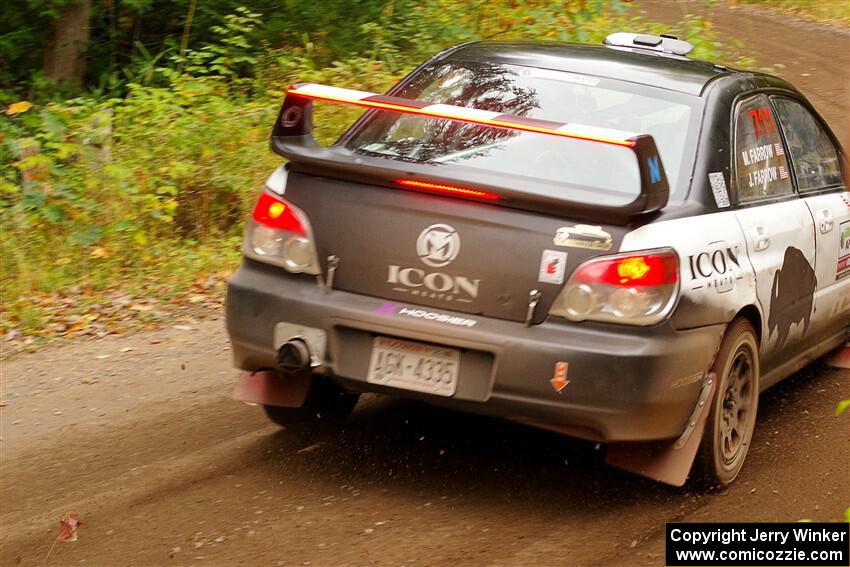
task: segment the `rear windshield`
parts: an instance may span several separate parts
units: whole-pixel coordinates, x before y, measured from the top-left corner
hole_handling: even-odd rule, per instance
[[[687,181],[693,157],[693,141],[699,98],[688,95],[616,80],[530,67],[476,62],[450,61],[426,67],[413,76],[395,96],[474,108],[526,117],[616,129],[653,135],[673,194],[684,192],[680,179]],[[373,111],[344,142],[344,147],[359,153],[421,163],[443,163],[507,174],[517,182],[524,178],[558,184],[558,196],[566,199],[610,205],[627,204],[641,191],[635,154],[627,148],[536,133],[522,132],[388,111]],[[534,191],[531,185],[517,188]]]

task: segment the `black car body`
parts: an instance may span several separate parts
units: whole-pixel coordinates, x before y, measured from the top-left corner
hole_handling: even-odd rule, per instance
[[[341,396],[365,391],[414,397],[467,411],[487,413],[604,443],[650,443],[665,450],[687,449],[686,470],[699,445],[719,482],[730,482],[740,470],[755,420],[758,392],[844,342],[850,318],[850,205],[842,147],[803,95],[783,79],[687,59],[684,41],[616,33],[606,46],[529,43],[473,43],[442,52],[415,70],[384,96],[303,84],[291,88],[272,135],[272,148],[290,161],[271,176],[246,231],[245,259],[227,289],[227,322],[237,367],[254,374],[255,401],[293,408],[319,400],[312,374]],[[371,108],[332,147],[320,148],[309,133],[314,98]],[[280,411],[269,410],[276,422],[291,423]]]

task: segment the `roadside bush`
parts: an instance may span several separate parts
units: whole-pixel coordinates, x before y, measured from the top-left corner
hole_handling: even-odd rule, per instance
[[[256,37],[264,16],[241,7],[211,30],[216,40],[176,55],[173,50],[145,57],[121,86],[58,102],[10,104],[0,119],[0,239],[2,327],[37,335],[45,330],[33,297],[70,289],[104,290],[119,287],[145,296],[148,282],[172,285],[175,290],[188,288],[201,272],[219,272],[232,268],[238,260],[241,223],[266,176],[281,160],[268,150],[268,134],[287,85],[297,81],[311,81],[382,92],[424,59],[449,46],[477,39],[540,39],[599,42],[613,29],[663,30],[635,18],[624,4],[595,0],[574,2],[497,0],[473,5],[457,0],[427,0],[423,2],[386,2],[373,21],[357,24],[357,48],[342,58],[333,58],[342,44],[352,45],[352,34],[337,36],[334,50],[321,43],[322,37],[301,36],[300,43],[272,49]],[[317,116],[319,141],[330,143],[360,113],[354,108],[320,104]],[[688,21],[697,43],[696,57],[715,58],[712,37],[703,20]],[[98,93],[119,91],[123,96],[110,98]],[[0,100],[11,102],[9,93],[0,92]],[[181,254],[194,259],[180,263]]]

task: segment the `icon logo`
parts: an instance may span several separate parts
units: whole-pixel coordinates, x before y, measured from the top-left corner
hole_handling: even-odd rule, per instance
[[[460,248],[460,239],[456,230],[451,226],[444,224],[435,224],[428,227],[419,235],[416,246],[418,255],[422,262],[431,267],[443,267],[452,262],[458,255]]]

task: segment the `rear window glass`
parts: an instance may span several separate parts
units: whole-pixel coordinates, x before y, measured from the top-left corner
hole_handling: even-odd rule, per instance
[[[685,171],[692,164],[693,144],[688,142],[692,134],[697,98],[659,89],[607,79],[537,68],[476,62],[448,62],[434,65],[419,72],[396,96],[566,123],[574,123],[653,135],[673,194],[678,193],[689,176]],[[377,111],[346,140],[345,146],[357,152],[419,163],[444,163],[507,174],[519,181],[524,178],[557,184],[557,196],[573,200],[612,205],[626,204],[639,194],[640,184],[636,157],[630,149],[607,144],[508,130],[421,116]]]

